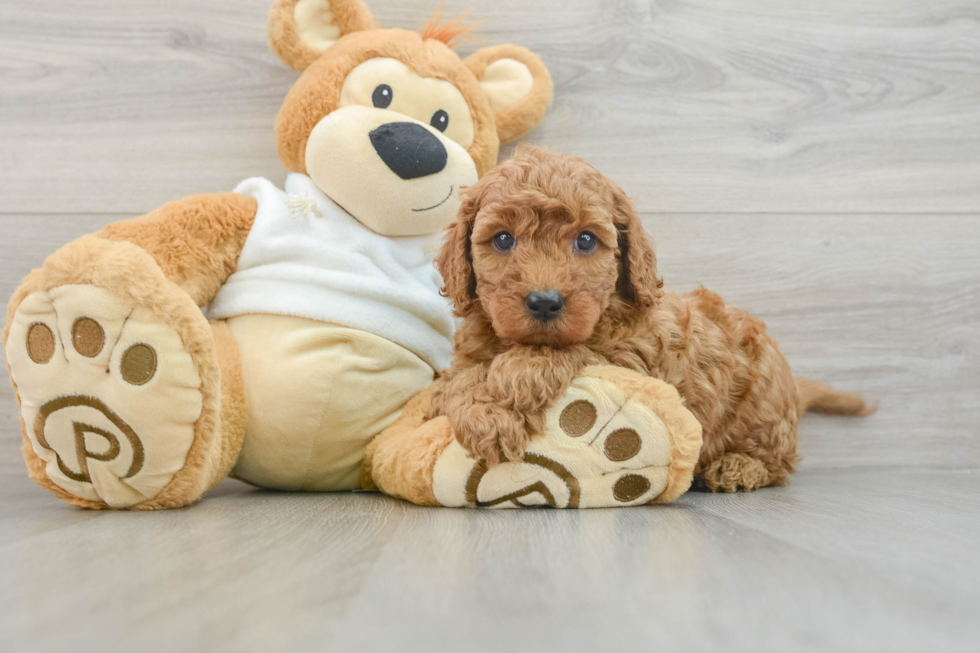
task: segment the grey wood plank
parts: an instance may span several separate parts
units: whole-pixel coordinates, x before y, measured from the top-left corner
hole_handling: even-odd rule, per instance
[[[744,502],[734,495],[720,495],[698,506],[707,512],[837,563],[873,569],[898,581],[912,583],[938,594],[947,593],[951,599],[963,592],[973,593],[980,568],[972,562],[977,541],[975,531],[980,525],[980,507],[966,498],[974,491],[969,487],[977,481],[976,471],[888,470],[849,469],[845,470],[826,470],[801,476],[793,491],[761,493]]]
[[[473,6],[489,43],[515,41],[540,52],[556,79],[556,105],[544,124],[529,136],[532,141],[586,157],[639,198],[642,210],[658,212],[978,212],[980,203],[980,5],[962,0],[873,0],[856,4],[848,1],[711,0],[603,2],[588,0],[450,2],[450,13]],[[198,192],[227,190],[249,175],[282,178],[270,126],[296,74],[279,66],[265,48],[264,21],[270,0],[245,0],[233,4],[205,1],[4,0],[0,32],[0,187],[6,213],[145,212],[167,201]],[[433,8],[429,0],[369,3],[381,25],[417,28]]]
[[[978,567],[971,563],[980,528],[976,515],[978,473],[880,470],[810,471],[799,475],[791,486],[735,496],[688,494],[673,506],[622,510],[494,512],[418,508],[377,495],[266,493],[230,481],[190,509],[160,513],[92,513],[73,509],[41,493],[22,491],[30,482],[21,476],[0,475],[2,494],[20,499],[14,514],[4,505],[4,531],[17,534],[0,545],[0,644],[6,650],[264,651],[269,650],[475,651],[682,650],[782,651],[787,650],[970,650],[977,636]],[[0,443],[6,461],[10,443]]]
[[[867,420],[808,415],[801,424],[800,445],[804,468],[883,466],[980,468],[980,263],[980,216],[744,215],[731,216],[646,215],[646,228],[657,239],[660,270],[669,288],[687,292],[701,284],[765,320],[797,374],[831,382],[843,388],[864,392],[869,400],[880,402],[880,412]],[[64,242],[100,227],[117,216],[104,215],[0,217],[0,231],[13,237],[0,251],[0,297],[9,298],[21,278]],[[19,439],[16,405],[6,382],[0,391],[0,437]]]

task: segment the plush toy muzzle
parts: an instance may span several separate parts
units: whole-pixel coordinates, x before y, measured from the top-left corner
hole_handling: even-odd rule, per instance
[[[475,163],[464,148],[434,128],[408,116],[384,109],[355,105],[339,109],[322,118],[310,134],[306,150],[306,167],[309,175],[321,190],[363,224],[377,233],[386,236],[410,236],[437,233],[453,220],[459,208],[459,189],[477,182],[478,177]]]

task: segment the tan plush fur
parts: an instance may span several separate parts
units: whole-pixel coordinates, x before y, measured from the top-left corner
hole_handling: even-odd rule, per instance
[[[785,483],[796,466],[797,424],[802,408],[789,365],[759,319],[724,303],[720,297],[704,289],[682,296],[663,290],[654,251],[624,191],[579,158],[521,146],[513,157],[466,191],[457,223],[450,226],[437,262],[463,325],[457,333],[455,362],[437,384],[429,416],[448,415],[459,441],[473,456],[493,463],[521,458],[530,434],[540,430],[544,408],[562,394],[582,365],[611,364],[632,369],[673,384],[703,427],[704,444],[695,472],[697,484],[710,490],[735,491]],[[530,318],[524,299],[532,290],[557,290],[566,302],[560,318],[543,324]],[[573,244],[583,230],[592,233],[599,243],[590,254],[574,251]],[[511,252],[499,252],[492,243],[495,234],[509,231],[518,243]]]
[[[244,381],[242,362],[238,344],[226,322],[216,320],[211,322],[217,358],[221,374],[221,440],[220,457],[215,465],[208,483],[207,489],[214,487],[230,473],[237,461],[243,445],[249,413]]]
[[[154,498],[135,505],[131,509],[153,509],[179,507],[193,502],[210,486],[220,461],[220,444],[213,441],[221,436],[221,414],[222,374],[218,364],[215,340],[212,329],[188,294],[167,279],[152,257],[144,250],[132,243],[114,242],[90,234],[65,246],[46,260],[44,266],[28,275],[9,303],[3,339],[5,345],[14,313],[27,295],[69,284],[90,284],[107,290],[125,302],[149,308],[158,321],[171,327],[176,331],[201,377],[202,413],[195,426],[195,436],[184,466]],[[69,503],[90,508],[108,508],[104,503],[79,499],[57,488],[45,475],[43,462],[34,453],[25,435],[23,450],[30,475],[36,481]],[[242,415],[228,415],[229,424],[241,423]],[[230,402],[227,411],[241,404]],[[236,378],[231,375],[225,380],[230,383]],[[233,397],[240,392],[227,392]]]
[[[675,409],[678,394],[676,389],[668,385],[651,388],[633,375],[617,367],[605,366],[589,366],[582,370],[581,375],[610,381],[633,396],[635,400],[653,409],[664,422],[672,435],[672,446],[667,483],[662,493],[653,499],[651,503],[669,503],[685,492],[691,486],[698,453],[702,445],[702,427],[692,415]]]
[[[253,198],[231,193],[218,193],[193,196],[169,203],[147,215],[110,224],[95,235],[113,241],[125,241],[137,245],[151,255],[166,277],[190,295],[197,305],[202,306],[208,302],[235,269],[238,258],[255,218],[258,202]]]
[[[510,44],[482,48],[463,61],[478,79],[482,78],[488,66],[494,62],[504,58],[513,59],[524,63],[532,73],[534,82],[530,92],[522,99],[495,114],[495,120],[500,143],[506,143],[523,136],[541,122],[553,99],[553,82],[542,62],[535,54],[525,48]]]
[[[52,482],[45,472],[45,463],[34,451],[30,441],[26,435],[26,427],[22,415],[20,419],[23,434],[21,448],[28,471],[28,476],[43,488],[48,490],[56,496],[69,504],[88,509],[107,509],[106,504],[77,497],[67,492]],[[20,401],[18,396],[18,406]]]
[[[496,165],[500,143],[517,138],[539,124],[552,100],[553,83],[547,70],[538,57],[527,49],[512,44],[481,48],[464,62],[451,50],[452,36],[471,28],[461,26],[461,19],[454,19],[441,26],[428,23],[420,33],[401,29],[378,29],[361,0],[331,0],[330,8],[333,20],[345,36],[321,54],[302,43],[294,22],[295,0],[278,0],[271,10],[268,29],[271,48],[284,63],[304,72],[287,96],[276,120],[277,146],[281,162],[292,171],[306,173],[305,153],[307,140],[314,126],[325,116],[338,108],[343,81],[354,68],[371,58],[384,57],[397,59],[421,76],[445,80],[455,85],[466,99],[474,122],[475,139],[468,149],[480,176]],[[510,58],[525,63],[533,76],[533,86],[528,95],[495,115],[479,82],[488,65],[501,58]]]
[[[195,438],[185,465],[156,497],[133,507],[140,510],[188,505],[231,470],[240,449],[248,413],[242,382],[241,360],[235,343],[224,324],[207,325],[198,307],[207,304],[234,270],[257,211],[255,199],[228,193],[192,197],[169,204],[141,218],[111,224],[94,236],[87,236],[64,247],[25,280],[8,305],[4,344],[14,313],[28,294],[67,284],[91,284],[108,290],[125,302],[149,307],[160,320],[176,330],[202,379],[203,412],[195,427]],[[480,175],[495,166],[499,148],[498,125],[507,139],[532,127],[540,120],[551,99],[551,78],[536,56],[521,48],[490,49],[467,66],[440,38],[448,38],[459,27],[459,20],[447,26],[428,26],[426,36],[404,30],[379,30],[362,0],[329,0],[329,15],[343,37],[323,52],[302,42],[295,21],[296,0],[277,0],[269,13],[268,30],[271,48],[288,66],[305,71],[285,99],[276,123],[277,148],[284,164],[293,171],[305,172],[305,147],[312,128],[326,115],[337,109],[345,76],[357,65],[372,57],[390,57],[401,60],[419,75],[453,82],[466,99],[474,122],[474,141],[468,150]],[[471,67],[478,70],[494,59],[493,53],[525,62],[535,82],[528,96],[495,116],[486,95]],[[71,504],[94,508],[107,506],[71,496],[47,479],[42,462],[25,443],[24,454],[32,478]]]
[[[307,68],[288,94],[276,120],[276,132],[279,156],[285,166],[295,172],[306,173],[306,144],[311,131],[322,118],[338,108],[343,80],[357,66],[371,58],[384,57],[398,59],[421,76],[445,80],[454,84],[467,100],[474,123],[475,138],[468,151],[481,175],[496,164],[500,144],[491,106],[477,80],[454,52],[441,41],[425,40],[416,32],[398,29],[384,29],[354,33],[333,45],[326,54]]]
[[[362,488],[370,490],[379,489],[389,495],[408,500],[419,505],[434,506],[440,505],[433,492],[433,472],[440,454],[452,443],[454,435],[448,420],[444,418],[425,421],[432,395],[432,387],[415,396],[408,404],[399,419],[374,439],[368,447],[361,477]]]
[[[270,10],[267,25],[267,34],[270,48],[284,64],[298,71],[304,70],[324,53],[305,44],[300,40],[294,20],[295,6],[299,0],[277,0]],[[340,29],[341,36],[358,31],[374,29],[376,25],[367,8],[361,0],[330,0],[330,11],[332,23]]]

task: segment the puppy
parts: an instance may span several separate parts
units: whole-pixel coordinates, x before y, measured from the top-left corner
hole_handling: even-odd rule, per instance
[[[513,157],[465,191],[457,221],[450,226],[436,262],[444,278],[443,293],[452,300],[462,324],[455,337],[455,359],[437,383],[429,416],[447,415],[462,446],[474,457],[490,464],[521,459],[530,436],[542,430],[544,410],[563,394],[581,366],[612,363],[672,383],[703,427],[704,443],[695,472],[696,486],[713,491],[738,491],[785,484],[796,466],[797,420],[807,408],[843,414],[866,414],[870,412],[859,396],[836,392],[825,385],[795,378],[763,322],[741,310],[727,306],[718,295],[703,289],[682,296],[663,289],[652,247],[631,204],[621,188],[579,158],[521,146]]]

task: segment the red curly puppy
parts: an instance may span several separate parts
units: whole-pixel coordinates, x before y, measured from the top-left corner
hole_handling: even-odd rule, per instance
[[[629,368],[673,384],[703,427],[704,442],[695,476],[697,485],[710,490],[735,491],[784,484],[796,466],[797,420],[806,408],[846,414],[868,413],[861,399],[814,382],[793,379],[788,364],[762,322],[748,313],[725,305],[720,296],[703,289],[681,296],[663,290],[654,251],[623,189],[579,158],[522,146],[513,157],[466,190],[457,222],[450,226],[437,262],[445,282],[444,293],[453,300],[457,316],[464,320],[456,336],[455,361],[437,384],[429,417],[447,415],[463,448],[489,464],[520,460],[531,434],[542,430],[544,410],[563,394],[582,365],[611,364]]]

